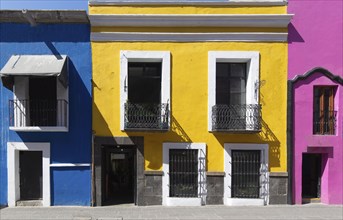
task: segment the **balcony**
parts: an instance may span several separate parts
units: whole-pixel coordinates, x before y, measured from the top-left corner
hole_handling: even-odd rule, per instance
[[[257,132],[261,131],[261,105],[257,104],[247,104],[245,105],[214,105],[212,108],[212,131],[236,132]]]
[[[9,100],[9,116],[10,130],[21,131],[54,131],[58,132],[68,131],[68,102],[65,100]]]
[[[125,105],[124,126],[125,130],[148,131],[146,130],[167,131],[169,128],[169,109],[168,104],[137,104],[126,102]]]
[[[335,135],[336,133],[336,121],[337,111],[315,111],[314,113],[313,130],[313,134],[318,135]]]

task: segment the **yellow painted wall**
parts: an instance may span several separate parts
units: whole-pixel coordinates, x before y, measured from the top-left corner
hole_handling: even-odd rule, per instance
[[[278,43],[262,42],[258,43],[238,42],[207,42],[191,43],[151,42],[92,42],[93,82],[93,129],[96,136],[144,136],[145,170],[162,170],[162,142],[203,142],[207,144],[207,171],[223,171],[224,149],[224,143],[269,143],[269,163],[271,172],[287,172],[286,137],[286,117],[287,55],[288,48],[287,43]],[[212,133],[208,132],[208,51],[260,51],[260,103],[262,107],[262,121],[263,127],[262,132],[255,134],[231,134],[218,132]],[[120,50],[153,50],[170,51],[171,55],[171,128],[169,132],[120,132],[120,58],[119,60]],[[90,14],[222,14],[286,14],[286,6],[258,7],[229,6],[122,6],[91,6],[89,10]],[[130,31],[187,32],[249,32],[253,31],[264,32],[272,31],[277,32],[287,32],[287,29],[245,28],[130,28],[97,27],[92,28],[92,32]]]
[[[223,162],[224,156],[223,143],[239,142],[246,143],[268,143],[270,147],[270,163],[271,171],[286,171],[286,91],[287,69],[287,43],[239,43],[235,42],[215,43],[140,43],[110,42],[100,43],[92,42],[94,94],[93,117],[93,129],[98,136],[144,136],[145,165],[147,170],[160,170],[162,166],[162,142],[207,142],[208,171],[223,171]],[[260,102],[262,106],[263,131],[258,134],[244,134],[210,133],[207,129],[208,118],[207,114],[208,108],[208,52],[212,50],[260,51],[260,79],[263,83],[260,92]],[[120,132],[120,116],[119,111],[120,107],[119,92],[120,73],[119,58],[120,50],[162,50],[171,52],[171,109],[172,121],[171,131],[166,133],[126,132]]]

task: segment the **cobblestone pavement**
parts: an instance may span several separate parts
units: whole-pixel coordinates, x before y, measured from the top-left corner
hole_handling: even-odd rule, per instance
[[[305,205],[300,206],[296,205],[277,205],[261,207],[243,206],[238,207],[216,206],[192,207],[174,207],[152,206],[145,207],[129,206],[88,207],[26,207],[4,208],[0,210],[0,220],[11,219],[33,219],[37,220],[50,219],[59,219],[63,220],[67,219],[76,220],[127,220],[140,219],[145,220],[149,219],[172,220],[184,219],[188,220],[219,219],[276,219],[322,219],[339,220],[343,219],[343,206],[332,206],[317,204]]]

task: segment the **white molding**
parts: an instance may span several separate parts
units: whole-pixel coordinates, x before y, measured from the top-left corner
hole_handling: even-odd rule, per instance
[[[12,207],[16,206],[16,201],[20,200],[19,169],[19,151],[42,151],[42,170],[43,186],[42,192],[43,190],[43,195],[42,202],[43,206],[50,206],[51,201],[50,194],[50,143],[20,142],[7,142],[7,156],[8,178],[8,206]]]
[[[87,167],[92,165],[89,163],[56,163],[54,164],[50,164],[50,167]]]
[[[269,144],[247,143],[224,143],[224,170],[225,174],[224,181],[224,204],[227,205],[268,205],[269,203]],[[256,199],[249,199],[231,198],[231,173],[232,169],[231,164],[231,154],[232,150],[261,150],[261,165],[260,170],[261,174],[260,179],[260,198]]]
[[[264,199],[254,199],[236,198],[225,198],[224,204],[230,206],[262,206],[266,205],[264,203]]]
[[[266,5],[270,6],[275,5],[287,5],[288,0],[177,0],[179,1],[173,0],[90,0],[89,3],[90,6],[114,5],[262,5],[260,6]]]
[[[263,27],[286,28],[294,14],[187,14],[189,15],[176,14],[114,14],[107,15],[103,14],[93,14],[88,16],[93,27],[101,26],[124,27]]]
[[[124,105],[128,98],[128,87],[127,89],[128,81],[128,62],[162,62],[161,85],[161,103],[169,103],[168,108],[169,113],[171,108],[170,105],[171,101],[170,100],[170,76],[171,66],[170,51],[139,51],[122,50],[120,53],[120,129],[124,132],[124,117],[125,107]],[[170,127],[170,120],[167,122],[169,123],[168,127]]]
[[[164,174],[162,178],[162,204],[166,206],[195,206],[204,205],[206,202],[207,187],[206,184],[206,143],[163,143],[163,172]],[[198,168],[199,172],[198,179],[198,198],[175,198],[169,197],[169,149],[198,149]]]
[[[288,33],[254,32],[249,33],[247,32],[243,33],[233,32],[222,33],[224,32],[216,33],[176,33],[148,32],[91,32],[91,41],[96,42],[231,42],[229,41],[236,42],[287,42]]]
[[[68,127],[56,127],[50,126],[44,127],[32,126],[18,127],[10,126],[9,129],[14,131],[21,132],[68,132]]]
[[[246,97],[246,104],[259,104],[259,90],[256,86],[256,82],[259,82],[259,75],[260,55],[259,51],[209,51],[208,54],[208,131],[212,131],[212,108],[216,103],[216,62],[236,62],[247,63],[247,74]]]

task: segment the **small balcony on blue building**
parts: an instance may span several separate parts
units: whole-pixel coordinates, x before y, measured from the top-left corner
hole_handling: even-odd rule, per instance
[[[261,131],[261,105],[257,104],[233,105],[227,105],[219,104],[212,107],[212,131],[235,132],[257,132]]]
[[[68,59],[66,55],[55,56],[53,55],[12,55],[0,73],[1,79],[4,86],[13,91],[13,99],[8,100],[9,104],[9,129],[20,132],[68,132],[68,118],[69,106],[68,102],[69,98],[68,93],[69,88],[68,79]]]
[[[161,131],[167,131],[169,128],[169,108],[167,103],[157,104],[150,103],[142,104],[137,104],[126,102],[125,105],[125,113],[124,122],[125,130],[137,130],[135,131],[143,130],[147,130],[154,131],[152,130]]]

